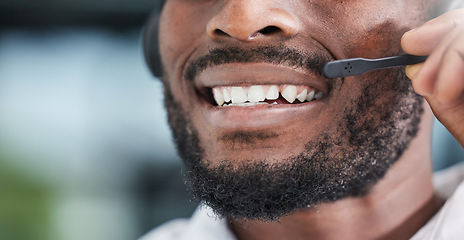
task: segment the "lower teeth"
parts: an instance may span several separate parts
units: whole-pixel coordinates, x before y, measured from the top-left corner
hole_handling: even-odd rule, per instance
[[[229,106],[243,106],[241,107],[247,106],[262,105],[266,105],[270,104],[266,102],[261,102],[253,103],[248,102],[244,103],[229,103],[229,104],[227,103],[223,105],[224,107]],[[276,101],[275,104],[277,104]]]

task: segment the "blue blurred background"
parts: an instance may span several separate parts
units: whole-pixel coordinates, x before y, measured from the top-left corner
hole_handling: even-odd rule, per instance
[[[50,0],[0,0],[0,239],[41,240],[102,240],[135,239],[152,228],[172,218],[190,216],[196,205],[189,202],[182,179],[181,162],[176,154],[168,127],[162,101],[162,86],[149,72],[144,62],[141,45],[142,27],[149,14],[158,4],[155,0],[68,1]],[[434,147],[435,169],[442,169],[463,159],[464,152],[439,123],[434,128]]]

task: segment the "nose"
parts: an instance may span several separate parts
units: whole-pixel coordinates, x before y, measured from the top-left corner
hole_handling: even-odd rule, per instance
[[[283,39],[290,38],[298,33],[298,20],[280,5],[280,1],[258,0],[225,0],[224,4],[219,12],[211,18],[207,25],[207,32],[210,38],[215,41],[224,41],[230,39],[234,39],[245,42],[250,42],[265,39]]]

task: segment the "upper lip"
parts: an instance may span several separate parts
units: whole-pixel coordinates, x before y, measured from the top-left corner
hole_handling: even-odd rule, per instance
[[[329,83],[318,73],[309,72],[303,69],[295,68],[267,63],[229,63],[209,68],[198,74],[194,80],[195,87],[201,92],[203,92],[205,88],[210,88],[224,86],[240,86],[263,85],[303,85],[312,87],[326,94],[330,91]]]

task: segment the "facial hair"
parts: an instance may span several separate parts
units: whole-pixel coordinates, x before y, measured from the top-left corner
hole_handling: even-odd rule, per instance
[[[165,80],[165,105],[168,112],[169,122],[178,151],[185,164],[186,170],[186,182],[194,200],[210,206],[219,216],[241,220],[252,220],[273,221],[298,210],[322,203],[332,202],[351,196],[356,197],[365,195],[373,185],[381,179],[387,171],[400,157],[411,141],[417,134],[423,109],[422,105],[423,99],[414,93],[410,81],[406,79],[404,72],[400,69],[383,71],[375,81],[364,81],[363,94],[348,101],[336,128],[321,135],[314,137],[305,144],[305,150],[296,156],[274,163],[250,160],[237,166],[232,160],[225,159],[219,165],[212,167],[204,156],[198,133],[188,114],[175,99],[170,88],[168,76]],[[315,57],[286,49],[276,48],[271,51],[253,51],[253,60],[237,57],[249,55],[249,50],[233,49],[234,55],[226,49],[210,58],[204,58],[207,63],[187,71],[186,79],[193,72],[212,65],[231,62],[251,62],[262,61],[274,63],[287,59],[287,63],[308,62],[316,63],[321,61],[310,60]],[[383,94],[389,94],[388,105],[376,99]],[[380,80],[383,84],[371,84]]]

